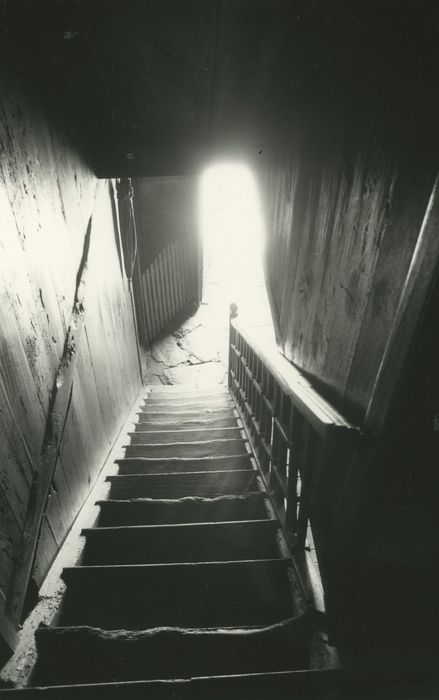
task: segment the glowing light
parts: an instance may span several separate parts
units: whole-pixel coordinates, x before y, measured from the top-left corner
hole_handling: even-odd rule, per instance
[[[202,176],[200,191],[200,220],[204,246],[205,268],[204,298],[209,303],[219,303],[224,307],[233,301],[238,303],[240,316],[244,314],[258,323],[271,323],[266,293],[262,262],[265,235],[264,224],[256,180],[249,168],[244,165],[227,162],[211,166]]]
[[[263,283],[261,258],[264,234],[264,227],[255,178],[249,169],[243,165],[230,163],[222,163],[211,167],[204,173],[201,183],[201,226],[205,247],[206,264],[216,282],[224,285],[241,286],[245,284]]]

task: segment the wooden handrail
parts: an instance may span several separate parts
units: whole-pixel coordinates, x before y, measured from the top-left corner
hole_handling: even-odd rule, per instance
[[[310,382],[291,364],[283,357],[274,345],[267,343],[258,338],[254,330],[245,327],[235,316],[231,321],[232,326],[248,344],[261,361],[270,371],[287,397],[289,397],[297,407],[301,411],[320,434],[327,435],[333,429],[342,428],[346,431],[352,431],[358,435],[359,429],[347,420],[313,388]]]
[[[244,326],[236,317],[236,306],[231,310],[229,352],[229,386],[253,447],[266,487],[292,550],[299,554],[309,549],[320,571],[325,595],[330,591],[329,575],[331,564],[331,554],[342,492],[361,438],[361,431],[324,399],[305,377],[280,354],[274,344],[263,339],[258,331]]]

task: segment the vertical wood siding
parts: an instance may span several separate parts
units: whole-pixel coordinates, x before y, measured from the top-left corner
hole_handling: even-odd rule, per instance
[[[77,153],[48,121],[36,99],[27,97],[19,81],[3,72],[0,88],[0,140],[3,150],[0,166],[0,578],[0,607],[7,602],[9,585],[28,507],[34,473],[37,468],[45,431],[52,388],[63,350],[74,299],[85,234],[91,216],[92,222],[86,300],[86,322],[80,345],[76,350],[76,365],[72,398],[49,502],[40,537],[35,566],[35,580],[40,583],[82,504],[137,393],[140,381],[136,353],[134,329],[127,284],[120,261],[119,232],[114,218],[111,188],[103,184],[97,197],[97,181]]]
[[[268,225],[267,282],[280,345],[286,357],[316,381],[329,398],[356,420],[361,421],[367,408],[395,313],[418,238],[436,174],[436,163],[424,150],[423,157],[413,145],[410,153],[401,141],[400,149],[389,149],[382,134],[380,142],[365,130],[354,147],[343,134],[328,131],[313,145],[305,142],[288,156],[284,153],[267,168],[264,187]]]
[[[157,256],[144,272],[139,274],[137,286],[137,295],[142,297],[138,303],[140,334],[145,345],[149,346],[153,340],[168,329],[184,312],[196,307],[200,301],[201,295],[201,256],[198,243],[194,238],[185,237],[168,244]]]

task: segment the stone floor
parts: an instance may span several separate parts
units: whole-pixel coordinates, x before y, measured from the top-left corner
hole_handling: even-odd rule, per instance
[[[205,286],[203,300],[197,312],[176,329],[173,333],[158,339],[149,350],[144,351],[144,375],[146,384],[189,384],[200,387],[225,385],[227,378],[229,322],[229,309],[230,289],[212,281],[208,281]],[[262,329],[268,336],[274,338],[271,316],[264,286],[258,285],[246,290],[245,295],[241,293],[237,299],[239,318],[245,320],[246,324]]]

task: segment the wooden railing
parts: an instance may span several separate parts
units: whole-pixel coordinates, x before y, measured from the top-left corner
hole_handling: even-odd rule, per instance
[[[230,325],[229,369],[229,386],[247,429],[269,492],[283,526],[291,549],[298,552],[314,548],[325,591],[331,553],[331,529],[336,517],[345,478],[358,445],[360,431],[343,418],[277,350],[275,346],[261,341],[259,332],[245,329],[235,317],[236,309],[232,309]]]

